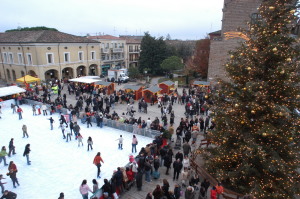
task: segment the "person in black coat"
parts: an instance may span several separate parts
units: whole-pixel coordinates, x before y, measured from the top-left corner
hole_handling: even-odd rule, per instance
[[[168,169],[166,171],[166,175],[169,175],[169,171],[172,161],[172,157],[169,153],[165,155],[164,162],[164,166]]]
[[[104,184],[101,189],[102,189],[103,193],[108,193],[109,195],[110,197],[112,193],[111,192],[111,186],[108,180],[106,179],[104,179]]]
[[[116,184],[116,186],[119,190],[121,194],[123,191],[123,185],[122,187],[123,183],[123,174],[119,166],[117,169],[117,171],[114,175],[116,182],[115,180]]]
[[[2,195],[1,199],[13,199],[17,198],[17,194],[13,192],[6,190],[5,189],[3,196]]]
[[[67,128],[68,128],[68,125],[64,116],[61,114],[60,120],[59,118],[60,124],[61,124],[65,123]]]
[[[187,143],[188,143],[191,138],[191,131],[187,130],[189,131],[186,131],[185,135],[185,139]]]
[[[9,143],[9,150],[8,157],[12,156],[11,155],[11,152],[14,156],[16,154],[15,151],[15,147],[13,142],[14,140],[12,137]]]
[[[183,153],[182,153],[179,151],[178,151],[175,156],[176,161],[178,159],[180,159],[181,163],[183,160]]]
[[[138,191],[141,191],[142,187],[143,178],[143,174],[140,168],[137,169],[138,171],[136,175],[136,183]]]
[[[157,172],[160,166],[160,161],[157,155],[154,160],[154,164],[153,162],[154,166],[154,168],[156,172]]]
[[[31,162],[29,159],[29,154],[31,150],[30,149],[30,144],[27,144],[25,147],[25,149],[23,155],[24,156],[26,156],[28,166],[29,164],[30,166]]]
[[[174,180],[176,179],[177,181],[181,170],[183,167],[183,165],[181,161],[179,160],[181,159],[178,159],[174,161],[173,165],[174,173],[173,180]]]

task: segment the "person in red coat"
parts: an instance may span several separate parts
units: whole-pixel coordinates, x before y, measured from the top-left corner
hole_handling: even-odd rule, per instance
[[[216,188],[217,187],[213,186],[210,193],[211,197],[211,199],[217,199],[217,193]]]
[[[100,154],[100,152],[98,152],[94,159],[93,164],[95,164],[97,167],[97,178],[100,178],[100,174],[101,170],[100,172],[101,162],[104,163],[104,162],[101,157]]]
[[[132,171],[127,167],[126,170],[126,174],[129,182],[130,180],[130,182],[133,181],[134,177],[134,175]]]

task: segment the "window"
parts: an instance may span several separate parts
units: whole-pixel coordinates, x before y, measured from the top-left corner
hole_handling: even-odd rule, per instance
[[[4,63],[8,63],[8,59],[7,54],[5,51],[3,54],[3,59]]]
[[[114,43],[114,48],[117,48],[117,43]]]
[[[256,24],[262,20],[262,16],[260,14],[256,13],[252,13],[250,19],[251,17],[251,24]]]
[[[23,57],[21,53],[18,53],[18,60],[19,64],[23,64]]]
[[[54,53],[48,53],[46,54],[47,60],[48,65],[49,64],[53,64],[54,63],[53,54]]]
[[[21,71],[21,77],[25,76],[25,72],[23,71]]]
[[[101,54],[101,59],[104,60],[105,60],[106,56],[103,54],[102,56]]]
[[[8,80],[11,80],[11,77],[9,69],[6,69]]]
[[[95,58],[95,51],[92,51],[91,54],[91,60],[94,60]]]
[[[106,43],[106,48],[109,48],[109,43]]]
[[[83,52],[78,52],[78,57],[79,61],[82,61],[83,59]]]
[[[27,63],[28,65],[32,65],[32,55],[29,53],[27,53]]]
[[[70,62],[70,53],[68,52],[66,53],[64,53],[64,62]]]
[[[14,63],[13,57],[13,53],[9,53],[8,56],[9,54],[9,63],[12,64]]]

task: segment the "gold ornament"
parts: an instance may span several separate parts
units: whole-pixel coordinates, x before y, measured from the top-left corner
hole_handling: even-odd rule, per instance
[[[276,34],[277,32],[277,30],[274,30],[273,33]]]
[[[300,97],[300,95],[297,95],[296,98],[299,99]]]
[[[269,9],[269,10],[274,11],[275,9],[275,7],[274,6],[270,6]]]
[[[279,74],[284,74],[286,72],[283,70],[279,72],[281,73]]]
[[[232,55],[229,57],[233,59],[234,57],[234,55]]]
[[[264,132],[263,134],[262,132],[262,136],[266,137],[267,135],[268,134]]]
[[[291,58],[287,58],[286,61],[291,62],[293,60]]]
[[[244,124],[246,122],[242,121],[241,120],[241,124]]]
[[[245,55],[243,54],[245,53],[240,53],[241,56]]]
[[[293,9],[293,10],[290,11],[291,14],[293,14],[297,11]]]
[[[266,34],[266,31],[263,31],[263,34]]]
[[[236,104],[235,103],[235,107],[238,107],[240,105]]]
[[[252,28],[249,30],[253,31],[256,29]]]
[[[251,67],[247,67],[247,70],[251,71],[249,70],[253,69]]]
[[[276,47],[272,49],[273,52],[277,52],[277,48]]]
[[[205,95],[205,99],[209,98],[207,97],[209,96]]]
[[[245,87],[242,89],[245,91],[248,89]]]
[[[264,87],[260,86],[258,87],[261,89]]]
[[[254,114],[257,112],[255,110],[251,110],[251,113]]]
[[[293,137],[291,137],[288,139],[292,141],[293,139]]]
[[[283,116],[283,113],[281,112],[279,112],[279,116]]]

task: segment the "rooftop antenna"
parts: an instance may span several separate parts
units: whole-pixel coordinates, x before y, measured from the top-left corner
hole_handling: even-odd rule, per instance
[[[115,31],[116,33],[116,29],[115,26],[113,32],[114,30],[114,36],[116,36]]]

